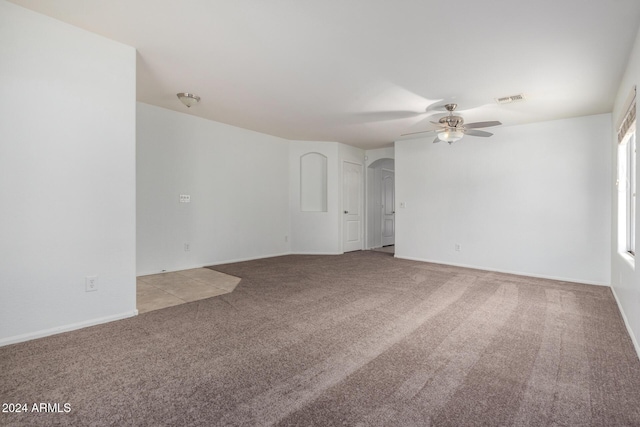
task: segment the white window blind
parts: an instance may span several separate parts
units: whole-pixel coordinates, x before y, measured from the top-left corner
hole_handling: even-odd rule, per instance
[[[628,108],[626,112],[618,129],[618,143],[622,142],[630,131],[633,131],[632,127],[634,126],[636,118],[636,87],[634,87],[630,96],[630,101],[628,101]]]

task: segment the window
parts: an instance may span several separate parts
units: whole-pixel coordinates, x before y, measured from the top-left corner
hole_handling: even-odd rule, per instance
[[[619,149],[618,150],[618,214],[619,234],[618,232],[620,252],[635,256],[636,214],[636,122],[635,90],[634,88],[630,105],[623,119],[618,132]]]
[[[633,132],[629,133],[624,148],[626,156],[626,175],[627,187],[625,196],[626,200],[625,218],[626,226],[626,241],[625,248],[628,253],[635,256],[635,222],[636,200],[636,148],[635,125]]]

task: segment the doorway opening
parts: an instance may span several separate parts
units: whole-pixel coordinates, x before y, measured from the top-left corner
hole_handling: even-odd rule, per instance
[[[395,238],[395,164],[394,159],[388,158],[383,158],[375,161],[368,167],[367,180],[367,249],[382,250],[386,252],[394,252]]]

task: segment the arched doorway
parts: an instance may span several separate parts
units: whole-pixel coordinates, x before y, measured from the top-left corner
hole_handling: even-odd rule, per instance
[[[388,158],[383,158],[377,160],[368,166],[367,183],[367,248],[371,249],[385,247],[389,247],[395,245],[395,168],[394,159]]]

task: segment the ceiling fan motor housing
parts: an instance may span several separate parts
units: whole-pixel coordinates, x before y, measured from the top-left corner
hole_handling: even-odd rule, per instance
[[[439,119],[439,123],[440,123],[449,127],[455,128],[456,127],[463,124],[464,122],[463,118],[459,116],[454,116],[453,111],[457,108],[457,104],[452,103],[445,105],[445,109],[449,112],[449,116],[443,117]]]
[[[464,122],[463,118],[459,116],[455,116],[451,115],[450,116],[446,116],[439,119],[439,123],[440,123],[449,127],[456,127],[462,125]]]

